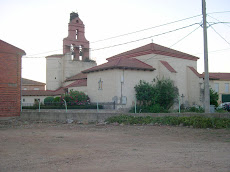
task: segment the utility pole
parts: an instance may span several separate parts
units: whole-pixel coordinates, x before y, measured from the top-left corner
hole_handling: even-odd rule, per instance
[[[202,6],[203,22],[203,31],[204,47],[204,66],[205,72],[204,89],[204,101],[205,113],[210,113],[210,100],[209,83],[209,78],[208,61],[208,54],[207,37],[207,33],[206,16],[206,4],[205,0],[202,0]]]

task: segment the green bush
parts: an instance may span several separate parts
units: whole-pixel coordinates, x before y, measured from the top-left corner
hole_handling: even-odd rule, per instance
[[[97,109],[97,105],[76,105],[74,106],[67,106],[67,109]],[[41,109],[65,109],[65,106],[63,105],[58,106],[52,105],[47,105],[49,106],[45,105],[46,106],[42,105],[44,106],[40,106]],[[23,106],[22,109],[38,109],[39,107],[37,106]],[[99,105],[99,109],[103,109],[103,106],[101,105]]]
[[[186,112],[193,112],[200,113],[204,113],[204,109],[201,107],[196,108],[198,107],[191,107],[187,109]]]
[[[138,113],[168,113],[169,111],[165,109],[158,104],[153,104],[155,105],[137,106],[136,108],[136,112]],[[129,112],[132,113],[134,113],[135,111],[135,107],[132,107]]]
[[[47,97],[44,99],[44,103],[45,105],[52,104],[54,101],[54,97]]]
[[[76,91],[70,90],[71,91],[67,94],[62,95],[60,99],[61,99],[61,103],[64,103],[63,99],[68,103],[70,103],[70,105],[82,105],[89,104],[90,102],[90,100],[88,96],[83,92]]]
[[[120,124],[122,123],[125,124],[131,124],[129,125],[138,124],[153,124],[170,125],[180,125],[182,124],[184,126],[192,126],[195,128],[214,128],[218,129],[223,128],[230,128],[230,119],[224,118],[210,118],[198,116],[186,117],[174,117],[170,116],[160,117],[153,117],[149,116],[143,117],[139,117],[124,115],[119,115],[121,116],[116,116],[108,118],[106,121],[106,122],[110,123],[114,123],[116,122]]]
[[[53,102],[57,103],[61,102],[61,98],[59,97],[55,97]]]
[[[142,112],[151,112],[153,113],[166,112],[171,108],[174,103],[174,102],[178,95],[178,91],[177,87],[175,87],[172,80],[168,79],[157,79],[157,80],[156,84],[151,84],[147,82],[141,80],[138,85],[135,86],[136,98],[137,99],[140,106],[141,106]]]
[[[215,92],[211,87],[210,90],[210,103],[211,105],[215,105],[215,107],[218,107],[218,101],[219,97],[217,92]]]

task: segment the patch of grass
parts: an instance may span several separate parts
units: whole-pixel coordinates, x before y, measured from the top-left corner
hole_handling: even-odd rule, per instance
[[[173,116],[157,117],[146,116],[144,117],[138,117],[126,115],[119,115],[121,116],[116,116],[108,118],[106,121],[108,123],[113,123],[118,122],[116,123],[122,124],[120,123],[132,125],[137,124],[145,125],[146,124],[154,124],[169,125],[176,126],[174,125],[192,126],[195,128],[218,128],[216,129],[225,128],[230,128],[230,119],[224,118],[210,118],[198,116],[186,117],[171,117]]]

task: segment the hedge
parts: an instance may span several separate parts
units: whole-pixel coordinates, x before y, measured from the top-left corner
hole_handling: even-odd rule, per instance
[[[175,125],[192,126],[195,128],[218,128],[216,129],[223,128],[230,128],[230,119],[224,118],[210,118],[198,116],[188,117],[174,117],[170,116],[160,117],[154,117],[148,116],[142,117],[138,117],[126,115],[119,115],[121,116],[116,116],[108,118],[106,121],[106,122],[110,123],[114,123],[116,122],[120,124],[122,123],[125,124],[131,124],[129,125],[138,124],[151,124],[156,125],[154,124],[169,125]]]
[[[75,106],[67,106],[67,109],[97,109],[97,105],[84,105],[80,106],[82,105],[79,105]],[[40,109],[65,109],[65,106],[42,106],[44,105],[40,106]],[[39,107],[37,106],[23,106],[22,109],[39,109]],[[99,109],[103,109],[103,106],[102,105],[98,105]]]

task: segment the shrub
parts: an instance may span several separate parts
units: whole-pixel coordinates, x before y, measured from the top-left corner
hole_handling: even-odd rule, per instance
[[[52,104],[54,100],[54,97],[46,97],[44,100],[44,104],[47,105]]]
[[[182,124],[184,126],[192,126],[195,128],[217,128],[215,129],[224,128],[230,128],[230,119],[224,118],[208,118],[199,116],[185,117],[174,117],[172,116],[156,117],[147,116],[143,117],[139,117],[124,115],[119,115],[121,116],[116,116],[108,118],[106,121],[106,122],[110,123],[114,123],[116,122],[120,124],[122,123],[125,124],[153,124],[170,125],[178,125]]]
[[[60,97],[55,97],[53,102],[58,103],[62,100],[61,99]]]
[[[61,99],[61,103],[64,103],[63,98],[67,103],[69,105],[82,105],[89,104],[90,102],[90,100],[88,96],[83,92],[76,91],[70,90],[71,91],[67,94],[62,95],[60,99]]]
[[[68,109],[97,109],[97,105],[76,105],[74,106],[68,106]],[[41,109],[65,109],[65,106],[63,105],[58,106],[50,105],[47,106],[47,105],[43,106],[40,106]],[[38,109],[38,106],[23,106],[22,109]],[[101,105],[99,105],[99,109],[103,109],[103,106]]]
[[[164,112],[168,112],[168,111],[174,103],[174,101],[177,97],[178,95],[178,91],[177,87],[175,87],[172,80],[166,79],[157,79],[157,81],[155,85],[141,80],[138,85],[135,86],[136,98],[138,100],[140,107],[141,110],[142,108],[142,112],[150,112],[155,113]],[[133,112],[133,107],[132,110]]]
[[[210,103],[211,105],[215,105],[215,107],[218,107],[218,101],[219,97],[217,92],[215,92],[211,87],[210,90]]]

